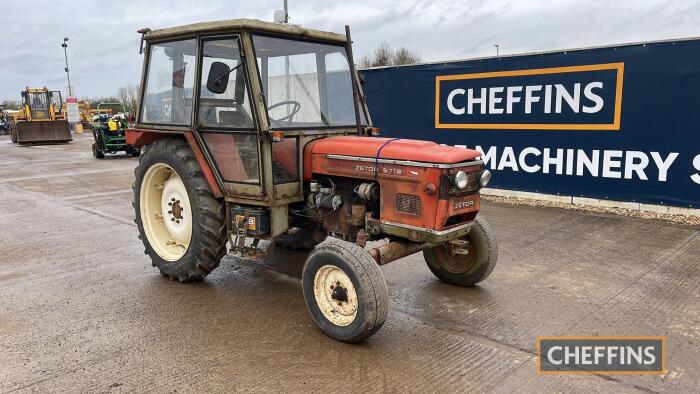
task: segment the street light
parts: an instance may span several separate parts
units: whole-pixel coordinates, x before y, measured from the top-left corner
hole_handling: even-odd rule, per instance
[[[496,55],[498,58],[499,54],[499,46],[498,44],[494,44],[494,45],[496,49]]]
[[[68,47],[67,43],[70,39],[68,37],[64,37],[62,45],[61,45],[64,49],[65,62],[66,66],[65,67],[65,71],[67,75],[68,83],[68,89],[69,97],[72,97],[72,90],[71,86],[69,70],[67,56],[67,47]]]

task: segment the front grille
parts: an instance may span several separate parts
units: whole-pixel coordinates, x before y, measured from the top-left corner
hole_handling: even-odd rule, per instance
[[[400,193],[396,194],[396,208],[397,212],[399,212],[414,215],[420,215],[422,207],[420,197],[415,195]]]
[[[449,199],[450,197],[468,194],[472,194],[478,192],[479,188],[479,177],[481,173],[480,171],[476,171],[467,173],[468,179],[467,187],[465,189],[459,190],[455,187],[452,178],[453,175],[449,174],[443,174],[440,181],[439,196],[440,199]]]

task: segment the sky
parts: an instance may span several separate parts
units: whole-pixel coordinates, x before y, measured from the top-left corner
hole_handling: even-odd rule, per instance
[[[447,0],[289,0],[290,22],[311,28],[343,33],[345,23],[351,26],[356,60],[385,41],[394,47],[405,46],[419,53],[425,61],[453,60],[495,55],[494,43],[499,45],[501,55],[665,39],[700,36],[700,1],[692,0]],[[274,10],[282,8],[282,0],[267,1],[213,0],[186,1],[166,0],[121,0],[112,2],[80,0],[24,1],[0,0],[0,38],[0,99],[19,99],[19,92],[27,85],[67,91],[62,37],[69,37],[68,57],[74,91],[78,97],[95,97],[115,95],[119,87],[139,83],[142,59],[138,52],[139,38],[138,29],[146,27],[154,29],[198,22],[246,17],[271,21]]]

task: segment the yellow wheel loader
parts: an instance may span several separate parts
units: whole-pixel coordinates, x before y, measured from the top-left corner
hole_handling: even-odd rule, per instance
[[[72,137],[63,107],[60,91],[49,91],[46,87],[37,89],[27,87],[21,94],[22,98],[22,106],[10,123],[10,133],[12,142],[22,144],[51,143],[64,143],[72,141]]]

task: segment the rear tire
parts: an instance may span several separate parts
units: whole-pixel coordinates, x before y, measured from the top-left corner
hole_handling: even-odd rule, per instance
[[[226,254],[226,246],[225,203],[215,198],[189,145],[184,140],[175,138],[163,138],[155,141],[147,147],[135,170],[134,197],[133,205],[136,213],[136,223],[146,252],[151,258],[153,266],[157,267],[164,276],[183,282],[202,279],[218,266],[222,257]],[[158,221],[157,214],[162,215]]]
[[[351,343],[361,342],[378,331],[386,320],[388,305],[388,292],[385,280],[377,264],[364,249],[355,244],[342,241],[330,241],[319,245],[313,250],[307,259],[303,269],[302,282],[304,297],[311,316],[323,332],[334,339]]]
[[[486,279],[491,273],[496,265],[498,257],[498,246],[494,230],[483,217],[478,215],[469,234],[461,239],[467,240],[469,253],[465,255],[450,255],[448,245],[438,245],[423,252],[425,260],[429,268],[436,277],[446,283],[466,287],[474,285]]]
[[[17,137],[16,128],[14,125],[10,127],[10,138],[12,143],[17,143]]]
[[[93,143],[92,146],[92,152],[94,157],[99,159],[103,159],[105,157],[104,152],[99,149],[98,148],[96,143]]]

